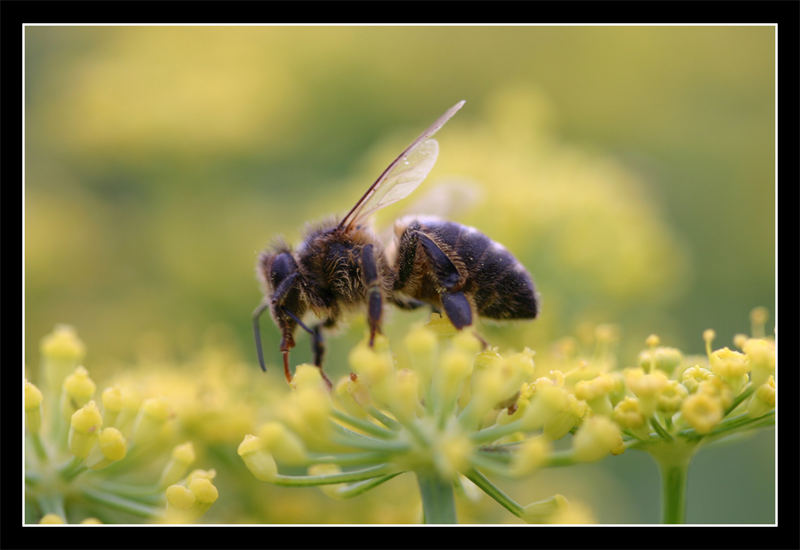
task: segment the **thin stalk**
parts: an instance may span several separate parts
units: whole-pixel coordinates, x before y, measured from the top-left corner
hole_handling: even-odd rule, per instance
[[[390,453],[367,451],[358,453],[317,453],[309,452],[308,455],[309,460],[314,463],[332,463],[344,465],[359,465],[383,463],[388,457]]]
[[[506,494],[481,473],[477,470],[473,469],[466,474],[467,478],[484,491],[484,492],[517,517],[521,517],[524,509],[510,497]]]
[[[361,494],[397,476],[403,472],[398,472],[350,484],[343,487],[336,491],[336,494],[341,498],[351,498]]]
[[[516,420],[502,425],[496,424],[473,433],[470,435],[470,439],[477,444],[487,443],[520,430],[522,424],[522,420]]]
[[[382,427],[366,420],[356,418],[336,409],[332,409],[331,414],[333,417],[340,421],[377,437],[388,439],[394,438],[396,436],[396,432]]]
[[[104,491],[88,488],[83,488],[82,493],[87,499],[114,509],[122,511],[139,517],[148,518],[157,515],[158,509],[116,494],[108,493]]]
[[[729,414],[743,401],[748,397],[755,391],[755,387],[750,383],[748,383],[743,390],[738,394],[729,407],[725,410],[724,415],[725,417]]]
[[[392,467],[385,464],[358,470],[328,474],[295,476],[278,474],[275,479],[271,482],[277,485],[298,487],[323,485],[328,484],[350,483],[387,475],[391,473]]]
[[[421,496],[423,508],[423,524],[453,524],[457,523],[453,488],[450,480],[441,478],[435,472],[425,471],[418,471],[416,474]]]
[[[41,437],[39,433],[28,433],[34,449],[37,456],[42,463],[47,462],[48,458],[47,452],[43,443]]]

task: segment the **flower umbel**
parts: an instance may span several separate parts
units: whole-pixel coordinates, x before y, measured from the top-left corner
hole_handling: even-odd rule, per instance
[[[99,396],[95,396],[96,386],[87,369],[79,364],[86,349],[73,329],[62,325],[42,341],[43,390],[25,381],[26,448],[25,463],[25,515],[27,523],[56,524],[71,523],[94,524],[102,523],[195,522],[218,497],[212,481],[214,472],[185,474],[195,458],[192,444],[188,442],[174,447],[159,480],[158,468],[171,448],[168,426],[174,417],[169,403],[161,398],[140,399],[132,387],[106,387]],[[192,496],[194,504],[181,507],[182,513],[175,513],[175,491],[172,487],[184,487]]]

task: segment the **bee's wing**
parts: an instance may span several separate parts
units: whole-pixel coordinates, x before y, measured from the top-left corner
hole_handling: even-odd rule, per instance
[[[341,221],[339,227],[350,227],[357,221],[363,219],[370,214],[409,195],[423,181],[434,165],[438,154],[438,143],[433,139],[429,139],[465,104],[463,99],[448,110],[407,147],[383,172]]]

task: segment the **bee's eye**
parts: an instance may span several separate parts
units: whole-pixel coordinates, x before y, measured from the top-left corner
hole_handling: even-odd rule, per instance
[[[277,287],[287,276],[296,270],[296,264],[291,255],[287,252],[282,252],[275,257],[272,263],[271,268],[270,275],[273,287]]]

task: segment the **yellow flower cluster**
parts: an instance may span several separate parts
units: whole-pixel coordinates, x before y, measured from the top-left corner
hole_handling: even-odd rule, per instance
[[[647,338],[647,348],[639,354],[637,366],[618,369],[609,347],[615,337],[611,327],[598,328],[597,338],[602,351],[589,360],[578,360],[572,352],[562,353],[551,369],[547,360],[535,366],[533,350],[502,354],[496,348],[486,347],[469,331],[456,332],[446,321],[435,318],[426,325],[413,327],[393,354],[386,339],[378,336],[372,349],[362,342],[349,353],[351,372],[328,391],[316,366],[299,365],[288,397],[273,410],[273,418],[255,434],[248,434],[239,446],[240,457],[258,480],[289,486],[326,485],[326,494],[340,498],[357,495],[405,471],[417,474],[424,503],[434,493],[427,481],[458,485],[466,478],[521,519],[542,518],[531,510],[564,510],[559,495],[544,506],[521,507],[496,487],[483,473],[510,477],[526,476],[541,468],[597,460],[635,448],[651,452],[656,459],[688,458],[701,443],[773,422],[775,398],[775,341],[758,336],[736,338],[741,350],[712,349],[713,331],[706,331],[707,358],[689,359],[678,349],[661,346],[657,336]],[[285,475],[282,471],[307,466],[308,475]],[[568,447],[553,444],[571,434]]]
[[[110,386],[96,396],[97,386],[81,363],[86,349],[71,326],[58,326],[42,342],[42,390],[30,381],[24,381],[24,400],[26,435],[25,475],[26,521],[44,523],[129,523],[145,521],[196,521],[218,497],[212,481],[214,474],[197,470],[186,476],[189,467],[195,460],[193,445],[189,442],[176,446],[158,478],[156,468],[171,445],[174,413],[170,403],[162,397],[144,397],[130,387],[123,385]],[[190,492],[194,501],[170,497],[183,489]],[[173,514],[174,508],[188,513]],[[49,407],[49,417],[44,414]]]

